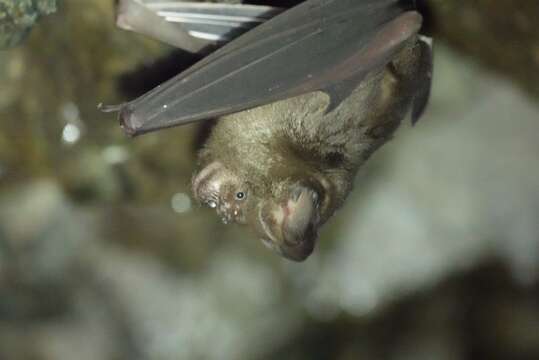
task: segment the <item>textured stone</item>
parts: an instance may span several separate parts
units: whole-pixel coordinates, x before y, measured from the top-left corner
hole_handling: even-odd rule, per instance
[[[446,40],[454,47],[476,59],[490,68],[503,74],[507,77],[515,81],[533,95],[539,96],[539,0],[478,0],[472,1],[450,0],[426,0],[433,16],[432,21],[437,37]]]

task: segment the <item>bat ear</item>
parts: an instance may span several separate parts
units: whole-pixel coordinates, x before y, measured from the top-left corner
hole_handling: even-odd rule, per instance
[[[200,170],[192,179],[192,189],[194,197],[198,200],[202,199],[206,193],[218,193],[224,176],[223,172],[227,170],[222,163],[218,161],[214,161]]]
[[[411,119],[413,125],[417,122],[422,115],[428,103],[430,96],[432,83],[433,65],[433,56],[432,39],[422,36],[420,36],[419,44],[421,48],[420,63],[421,68],[419,72],[420,75],[416,82],[417,93],[413,101]]]
[[[263,235],[262,240],[264,244],[278,252],[284,257],[294,261],[303,261],[311,254],[314,248],[318,234],[319,219],[318,200],[318,194],[308,187],[300,185],[294,185],[287,196],[281,201],[276,202],[272,201],[266,202],[265,206],[261,207],[258,218]]]
[[[319,219],[318,202],[318,194],[314,191],[307,187],[301,186],[295,186],[291,192],[287,201],[284,207],[285,215],[282,226],[284,242],[291,245],[316,237],[316,231],[313,231],[314,225],[318,223]]]

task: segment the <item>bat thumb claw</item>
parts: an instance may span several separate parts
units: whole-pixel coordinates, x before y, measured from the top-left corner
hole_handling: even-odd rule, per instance
[[[99,103],[97,106],[97,109],[105,113],[116,112],[120,111],[123,108],[124,104],[112,105],[104,105],[103,103]]]
[[[119,112],[118,119],[119,117],[120,124],[123,129],[128,136],[135,136],[139,133],[137,129],[141,126],[140,125],[133,113],[125,103],[120,104],[116,105],[105,105],[102,103],[98,103],[97,108],[101,111],[107,113],[115,112]]]

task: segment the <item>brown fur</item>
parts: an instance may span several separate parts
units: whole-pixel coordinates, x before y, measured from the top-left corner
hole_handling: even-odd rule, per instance
[[[351,189],[356,172],[375,150],[389,140],[410,107],[425,75],[420,73],[424,48],[415,36],[402,51],[384,68],[368,75],[351,94],[333,111],[325,113],[330,100],[327,94],[320,92],[307,94],[225,117],[219,121],[200,154],[200,169],[212,164],[219,163],[227,177],[233,174],[236,183],[249,184],[249,197],[244,201],[243,210],[248,223],[263,237],[274,227],[282,226],[275,209],[277,205],[286,210],[286,201],[290,200],[291,188],[297,184],[312,190],[321,197],[317,213],[318,219],[314,225],[315,237],[317,228],[327,221],[344,202]],[[269,242],[284,241],[278,236],[270,236]],[[304,216],[315,216],[312,209]],[[303,260],[301,256],[292,258],[296,260]],[[294,230],[294,224],[287,224]],[[273,244],[278,248],[281,244]]]

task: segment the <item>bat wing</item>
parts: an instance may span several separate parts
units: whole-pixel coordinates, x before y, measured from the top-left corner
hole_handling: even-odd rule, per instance
[[[405,44],[407,40],[418,32],[422,21],[420,13],[405,9],[399,0],[309,0],[280,14],[224,46],[182,73],[133,101],[117,106],[105,107],[105,111],[118,110],[121,124],[128,134],[134,136],[148,132],[236,112],[314,91],[324,91],[331,97],[330,110],[344,99],[369,72],[386,65]]]
[[[233,39],[254,27],[270,19],[282,11],[282,9],[268,6],[190,2],[163,0],[118,0],[116,19],[117,26],[123,29],[137,32],[176,47],[193,52],[205,52]]]

